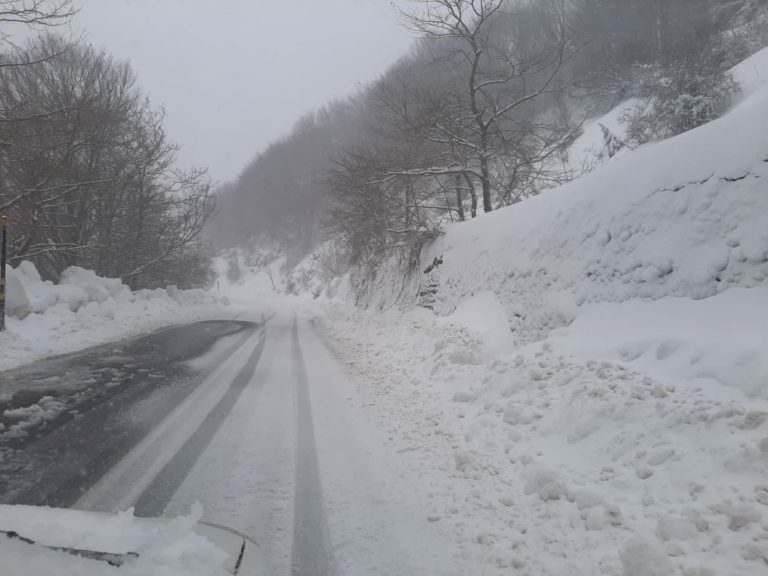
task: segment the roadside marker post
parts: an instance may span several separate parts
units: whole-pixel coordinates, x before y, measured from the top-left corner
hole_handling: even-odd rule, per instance
[[[6,272],[7,228],[7,219],[0,217],[0,332],[5,331],[5,309],[6,287]]]

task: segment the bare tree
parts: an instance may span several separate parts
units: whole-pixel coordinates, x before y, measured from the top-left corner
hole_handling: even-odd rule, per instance
[[[350,255],[352,262],[356,263],[395,251],[406,254],[412,259],[419,251],[424,242],[439,236],[439,229],[422,208],[418,199],[419,191],[415,190],[416,183],[406,179],[374,178],[387,172],[386,164],[379,164],[381,157],[378,153],[347,153],[336,162],[336,168],[328,172],[328,187],[335,201],[330,211],[329,226],[333,234],[342,240]]]
[[[471,160],[472,166],[450,166],[434,167],[423,173],[463,173],[480,182],[484,210],[489,213],[494,207],[492,188],[494,165],[499,158],[515,153],[521,163],[529,166],[539,162],[564,142],[558,131],[540,121],[533,121],[537,104],[548,96],[562,93],[565,87],[560,81],[561,68],[575,49],[568,35],[566,2],[547,1],[548,18],[544,22],[546,29],[537,37],[526,38],[520,28],[508,25],[509,21],[535,14],[532,10],[515,12],[505,0],[411,0],[417,9],[402,12],[408,26],[429,41],[442,43],[436,57],[450,61],[455,71],[457,97],[453,109],[446,110],[446,118],[435,123],[427,137],[431,141],[458,150]]]
[[[57,26],[68,23],[77,11],[74,7],[71,0],[0,0],[0,23],[7,23],[22,24],[27,26],[46,27]]]
[[[475,218],[477,210],[477,196],[472,182],[473,168],[471,151],[455,142],[447,143],[439,138],[433,137],[436,127],[454,126],[457,95],[452,82],[445,80],[451,76],[443,66],[433,66],[429,46],[423,45],[409,59],[392,68],[386,76],[373,84],[368,93],[370,108],[374,115],[374,128],[369,128],[369,137],[374,137],[380,150],[384,148],[390,151],[386,172],[376,176],[393,180],[401,179],[411,183],[416,180],[427,180],[433,183],[431,193],[428,186],[425,201],[432,205],[432,209],[448,212],[451,217],[454,211],[460,220],[465,220],[464,193],[468,191],[472,199],[471,215]],[[450,186],[455,192],[455,208],[447,197]],[[445,197],[445,203],[440,207],[440,196]]]
[[[5,30],[20,27],[40,32],[52,28],[67,25],[78,11],[74,6],[71,0],[0,0],[0,49],[3,53],[0,57],[0,67],[17,66],[27,65],[31,62],[25,57],[24,49],[13,42],[11,33]]]
[[[100,274],[126,278],[135,286],[154,286],[169,282],[182,283],[193,280],[181,275],[183,268],[174,264],[185,259],[199,262],[200,235],[214,208],[206,171],[179,172],[174,168],[177,147],[168,141],[162,125],[163,114],[152,109],[139,90],[131,67],[87,46],[69,46],[66,40],[46,33],[24,47],[26,65],[0,68],[0,108],[6,111],[0,118],[0,210],[12,220],[11,261],[32,260],[46,278],[55,278],[68,266],[77,265],[96,270]]]

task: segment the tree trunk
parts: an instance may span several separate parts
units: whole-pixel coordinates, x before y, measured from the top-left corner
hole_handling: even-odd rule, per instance
[[[413,203],[412,185],[410,181],[406,184],[405,191],[405,205],[404,224],[404,228],[410,232],[411,229],[412,217],[411,207]]]
[[[406,186],[405,193],[405,221],[406,239],[409,245],[413,244],[414,234],[413,225],[416,208],[415,207],[415,196],[412,183],[409,178]]]
[[[489,169],[487,157],[484,156],[480,158],[481,177],[484,211],[487,213],[493,210],[491,194],[491,187]]]
[[[471,198],[471,216],[473,219],[477,217],[478,200],[475,188],[471,178],[468,174],[465,173],[464,176],[468,186],[470,192]]]
[[[465,221],[465,214],[463,204],[463,198],[461,184],[461,175],[457,173],[455,182],[456,192],[456,198],[458,215],[460,221]]]

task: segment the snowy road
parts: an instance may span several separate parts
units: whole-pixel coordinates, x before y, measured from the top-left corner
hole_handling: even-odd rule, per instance
[[[25,490],[2,489],[3,501],[63,505],[89,510],[118,511],[133,506],[138,515],[155,516],[185,514],[196,501],[203,504],[206,520],[243,531],[262,545],[267,573],[300,575],[349,574],[463,574],[454,557],[452,546],[428,512],[427,496],[413,489],[413,482],[387,437],[370,424],[365,408],[367,402],[307,320],[286,314],[272,318],[266,325],[241,323],[241,329],[217,339],[212,349],[185,364],[200,376],[191,384],[186,379],[165,392],[135,398],[135,403],[107,402],[92,409],[110,412],[89,435],[76,425],[90,420],[89,413],[61,427],[58,445],[45,435],[3,461],[6,482],[15,474],[5,467],[10,461],[22,466],[25,452],[37,458],[28,468]],[[112,430],[130,428],[130,422],[152,423],[151,430],[117,439],[120,449],[92,451],[86,444],[113,445]],[[83,466],[81,454],[97,453]]]
[[[211,369],[210,364],[230,353],[231,349],[255,330],[258,324],[223,321],[198,323],[162,330],[135,340],[98,347],[82,353],[46,360],[27,367],[0,374],[0,415],[0,500],[5,503],[60,506],[70,506],[102,475],[123,457],[138,441],[163,420],[168,412],[190,394]],[[189,362],[190,358],[198,358],[197,364]]]
[[[264,349],[248,386],[210,443],[171,498],[163,513],[173,515],[186,512],[194,502],[202,502],[207,520],[240,529],[261,544],[269,574],[321,575],[325,574],[448,575],[465,573],[453,558],[453,546],[435,523],[429,521],[428,502],[414,492],[414,482],[388,438],[372,425],[366,407],[367,401],[317,334],[311,322],[285,313],[266,324]]]

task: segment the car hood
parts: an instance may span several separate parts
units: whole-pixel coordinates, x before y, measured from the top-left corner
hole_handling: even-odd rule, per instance
[[[0,505],[0,573],[22,574],[26,576],[114,574],[114,566],[121,566],[121,573],[140,575],[159,573],[183,576],[260,576],[266,574],[262,552],[257,543],[244,534],[228,527],[201,521],[202,510],[194,510],[190,516],[175,518],[135,518],[131,510],[116,514],[37,507]]]

